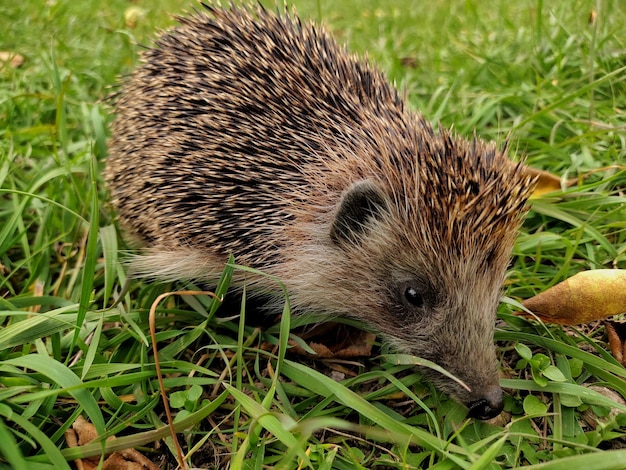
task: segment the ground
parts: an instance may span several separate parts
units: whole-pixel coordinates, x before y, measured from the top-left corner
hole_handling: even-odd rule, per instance
[[[511,154],[534,168],[549,171],[573,185],[534,199],[517,243],[503,294],[496,339],[507,403],[502,417],[487,423],[465,419],[467,409],[435,391],[377,339],[369,357],[316,360],[292,353],[288,340],[304,343],[302,329],[288,335],[288,329],[320,318],[292,318],[287,308],[279,324],[263,329],[244,325],[245,309],[217,313],[210,297],[170,297],[159,304],[156,315],[157,346],[166,389],[177,420],[178,439],[192,466],[204,468],[510,468],[514,467],[607,469],[626,467],[624,444],[626,370],[609,352],[604,324],[597,322],[575,327],[554,326],[514,316],[520,302],[581,271],[603,268],[626,268],[625,130],[626,94],[626,5],[620,0],[531,0],[482,2],[471,0],[428,1],[296,1],[301,17],[323,22],[334,37],[378,65],[427,119],[469,137],[474,133],[508,146]],[[102,453],[99,442],[69,450],[64,433],[82,416],[94,425],[101,438],[115,435],[117,450],[134,447],[162,468],[176,468],[176,451],[164,428],[166,420],[149,337],[148,310],[159,294],[189,286],[134,282],[124,302],[110,309],[128,274],[121,260],[128,249],[117,229],[101,178],[110,118],[106,99],[122,76],[137,66],[138,54],[158,30],[176,23],[167,12],[179,13],[198,5],[175,1],[28,1],[0,3],[0,65],[0,443],[0,468],[27,469],[71,468],[73,459]]]

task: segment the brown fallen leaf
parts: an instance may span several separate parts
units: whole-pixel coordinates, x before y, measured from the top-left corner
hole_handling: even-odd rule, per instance
[[[159,467],[153,463],[140,453],[134,449],[130,448],[110,454],[103,463],[102,470],[159,470]],[[75,447],[85,445],[98,437],[97,433],[93,424],[88,422],[80,415],[73,424],[72,427],[65,432],[65,436],[68,447]],[[93,470],[99,467],[100,456],[94,456],[96,457],[75,460],[77,470]],[[116,438],[113,436],[107,439],[108,441]]]
[[[24,58],[22,55],[12,52],[4,51],[0,51],[0,70],[6,65],[12,68],[17,68],[21,66],[24,62]]]
[[[94,425],[86,420],[81,416],[78,417],[71,427],[75,433],[77,445],[80,446],[84,445],[90,442],[98,437],[98,435]]]
[[[545,194],[557,191],[574,186],[595,173],[604,172],[612,170],[624,170],[624,165],[611,165],[605,167],[597,168],[589,171],[576,177],[565,180],[563,180],[558,176],[551,173],[526,166],[524,169],[524,173],[529,176],[537,178],[537,184],[535,189],[529,199],[535,199]]]
[[[544,322],[566,325],[582,324],[626,312],[626,270],[610,269],[600,269],[581,272],[541,293],[536,296],[526,300],[522,304]],[[526,312],[520,312],[524,316],[529,316]]]
[[[307,346],[315,353],[314,355],[308,352],[301,346],[296,342],[292,340],[289,340],[290,352],[300,355],[311,357],[320,358],[320,359],[327,358],[331,358],[335,356],[330,349],[326,346],[324,344],[312,342],[307,342]]]
[[[335,353],[335,357],[346,358],[362,357],[371,355],[371,350],[376,338],[376,334],[361,331],[359,335],[355,340],[354,343],[344,348],[339,350]]]
[[[299,334],[299,335],[316,354],[312,355],[294,341],[290,341],[290,352],[301,355],[318,359],[336,359],[340,358],[345,359],[349,358],[370,356],[372,347],[376,337],[375,334],[366,332],[352,326],[331,322],[316,325]]]
[[[545,171],[535,169],[527,166],[524,170],[524,173],[529,176],[537,178],[537,184],[530,198],[533,199],[548,193],[562,190],[562,182],[560,177]],[[578,182],[576,178],[565,181],[564,186],[569,187],[574,185]]]
[[[626,367],[626,322],[621,322],[610,320],[606,320],[604,323],[609,342],[609,347],[616,360]]]

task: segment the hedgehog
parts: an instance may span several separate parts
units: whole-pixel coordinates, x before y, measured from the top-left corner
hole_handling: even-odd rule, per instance
[[[469,407],[469,416],[484,420],[497,416],[504,407],[493,335],[502,284],[533,183],[521,163],[515,163],[496,145],[474,137],[466,139],[440,127],[436,131],[420,113],[409,108],[404,97],[369,60],[359,58],[337,44],[320,25],[302,21],[292,9],[272,11],[255,5],[221,7],[216,3],[204,3],[202,8],[177,19],[180,25],[161,34],[143,54],[143,61],[116,92],[105,178],[123,232],[142,247],[129,267],[133,276],[162,280],[192,280],[209,286],[216,282],[229,256],[270,276],[236,273],[231,286],[258,293],[271,312],[282,293],[274,279],[280,279],[286,287],[294,313],[312,312],[353,318],[381,335],[395,349],[436,363],[461,380],[456,381],[427,367],[419,370],[436,388]]]

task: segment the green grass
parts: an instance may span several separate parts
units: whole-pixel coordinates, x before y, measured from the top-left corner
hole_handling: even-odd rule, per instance
[[[626,370],[609,355],[603,326],[595,324],[573,329],[541,325],[512,316],[516,301],[533,295],[582,270],[626,266],[626,5],[622,0],[410,1],[343,0],[295,3],[302,16],[322,20],[338,39],[381,66],[408,95],[409,102],[431,119],[468,136],[474,133],[509,145],[535,167],[580,180],[577,186],[534,201],[515,250],[496,338],[508,397],[502,420],[490,423],[466,421],[464,408],[422,383],[409,366],[388,362],[386,346],[375,347],[376,357],[342,365],[355,375],[338,382],[329,378],[329,365],[292,356],[286,348],[288,328],[302,321],[285,313],[281,324],[262,332],[216,312],[209,297],[166,299],[156,316],[160,363],[178,415],[177,429],[191,465],[206,468],[307,468],[508,468],[526,465],[560,470],[626,468],[625,434],[626,408],[605,391],[626,397]],[[126,248],[119,239],[100,175],[106,153],[108,112],[101,102],[118,78],[136,65],[139,44],[149,44],[155,30],[174,24],[167,12],[182,12],[181,2],[164,0],[139,4],[144,14],[131,29],[124,21],[128,1],[28,1],[0,3],[0,50],[18,53],[26,59],[20,68],[0,67],[0,415],[0,468],[27,469],[70,468],[66,460],[101,452],[102,442],[68,450],[63,434],[81,414],[94,423],[103,436],[119,436],[108,448],[138,446],[150,459],[175,469],[175,452],[166,430],[148,332],[148,310],[154,298],[174,287],[136,282],[120,308],[106,310],[124,282],[125,269],[117,252]],[[158,449],[151,443],[166,438]]]

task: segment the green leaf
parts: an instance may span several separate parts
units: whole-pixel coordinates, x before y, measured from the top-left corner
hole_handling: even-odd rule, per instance
[[[309,466],[311,466],[310,462],[304,451],[297,442],[296,438],[288,431],[275,414],[270,412],[260,404],[253,400],[244,393],[229,384],[223,384],[229,393],[233,396],[239,405],[241,405],[248,415],[270,432],[284,444],[289,449],[297,449],[296,452],[299,458]],[[243,459],[247,452],[247,446],[243,444],[233,461],[234,468],[241,468],[243,463]],[[294,426],[295,422],[288,423],[292,420],[283,414],[283,419],[286,420],[288,426]]]
[[[554,365],[550,365],[547,367],[542,371],[544,376],[545,376],[549,379],[556,382],[566,382],[567,380],[563,373],[555,366]]]
[[[481,456],[478,460],[474,462],[470,468],[470,470],[480,470],[491,467],[495,459],[499,454],[503,446],[508,439],[508,435],[504,435],[490,446]]]
[[[178,409],[182,408],[185,406],[187,395],[186,391],[178,391],[171,393],[169,396],[169,403],[171,407]]]
[[[626,405],[618,403],[591,389],[577,384],[552,382],[548,382],[546,386],[540,386],[533,381],[517,379],[500,379],[501,386],[506,389],[523,390],[551,393],[567,394],[579,397],[585,403],[607,407],[609,409],[614,408],[622,412],[626,412]]]
[[[543,387],[547,386],[549,382],[549,381],[542,373],[540,369],[532,367],[531,374],[532,376],[534,381],[539,385]]]
[[[19,447],[16,442],[13,434],[5,424],[1,418],[0,421],[0,440],[3,444],[0,447],[0,455],[4,461],[8,462],[13,470],[28,470],[28,465]],[[11,411],[9,407],[5,405],[0,405],[2,409],[0,412],[1,415],[12,415]]]
[[[438,372],[456,382],[462,387],[469,391],[469,387],[461,380],[437,364],[431,361],[415,356],[407,354],[385,354],[381,356],[391,363],[395,364],[410,365],[426,367]]]
[[[567,394],[562,394],[560,395],[561,399],[561,404],[566,407],[575,408],[580,406],[584,403],[583,402],[580,397]]]
[[[5,405],[0,405],[0,416],[2,416],[8,421],[12,421],[21,428],[40,445],[48,461],[53,465],[55,469],[64,470],[70,470],[70,467],[55,443],[51,441],[49,437],[36,426],[27,419],[11,411]],[[1,442],[0,449],[7,459],[11,464],[11,470],[30,469],[34,467],[33,463],[29,462],[22,457],[18,447],[10,444],[16,442],[12,439],[12,435],[7,435],[3,432],[0,432]],[[0,430],[8,431],[0,419]]]
[[[232,254],[231,254],[228,259],[227,263],[224,268],[221,275],[214,293],[218,297],[213,299],[207,316],[211,319],[221,304],[221,299],[223,299],[226,294],[232,279],[234,268],[233,269],[234,258]]]
[[[523,401],[523,405],[525,413],[529,415],[545,415],[548,409],[547,405],[542,402],[534,395],[527,395]]]
[[[104,281],[105,281],[103,298],[105,303],[112,295],[114,280],[115,280],[118,261],[118,252],[117,233],[114,225],[110,225],[99,228],[99,235],[102,245],[104,261]]]
[[[47,356],[39,354],[31,354],[24,356],[18,357],[4,361],[3,364],[26,368],[33,370],[49,378],[52,383],[61,387],[60,394],[63,390],[73,396],[86,413],[95,427],[99,435],[105,434],[105,422],[99,406],[84,383],[69,368]]]
[[[326,376],[303,365],[285,359],[283,366],[283,373],[289,378],[319,395],[331,398],[335,401],[353,410],[394,435],[399,439],[413,439],[417,444],[439,453],[443,456],[452,457],[451,452],[466,455],[467,451],[461,447],[442,440],[419,428],[410,426],[396,420],[356,393]]]
[[[181,409],[183,410],[178,411],[175,417],[174,418],[174,422],[178,423],[179,422],[184,419],[189,417],[191,414],[191,412],[185,409]]]
[[[197,403],[201,396],[202,396],[203,390],[201,386],[195,384],[191,386],[187,392],[187,400],[188,400],[194,403]]]
[[[572,358],[568,360],[572,377],[575,378],[579,377],[582,373],[584,364],[582,360],[576,358]]]
[[[97,321],[95,330],[91,336],[92,338],[87,350],[83,364],[81,375],[81,380],[83,380],[88,373],[96,357],[100,350],[99,346],[102,335],[103,325],[103,319],[101,316]]]
[[[102,443],[92,442],[79,447],[63,449],[61,452],[65,459],[72,460],[84,458],[99,455],[104,451],[110,453],[150,443],[169,436],[171,432],[167,426],[162,426],[151,430],[134,434],[118,437],[112,440],[103,441],[104,445],[104,450]],[[181,432],[186,429],[197,424],[216,411],[229,396],[228,391],[224,391],[211,402],[197,411],[180,420],[176,420],[174,428],[177,432]]]
[[[515,349],[522,358],[528,361],[532,360],[532,353],[531,349],[527,346],[521,343],[516,343],[515,345]]]
[[[607,451],[599,451],[586,454],[563,458],[535,465],[525,466],[525,470],[623,470],[626,466],[626,450],[611,450]]]
[[[551,361],[549,357],[544,354],[538,353],[539,354],[535,354],[530,362],[532,366],[537,368],[537,369],[542,371],[551,364]]]
[[[90,216],[89,229],[87,243],[85,250],[85,260],[82,272],[83,273],[77,321],[77,326],[75,329],[70,350],[73,350],[74,346],[78,340],[80,332],[80,327],[83,323],[92,299],[92,289],[94,281],[94,275],[97,258],[97,248],[99,225],[99,203],[97,187],[97,167],[95,157],[91,157],[90,162],[89,171],[91,183],[90,192]]]

